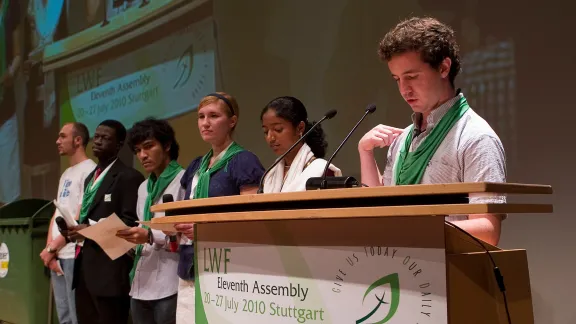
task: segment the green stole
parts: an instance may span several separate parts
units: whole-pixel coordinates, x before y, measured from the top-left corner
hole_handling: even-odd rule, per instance
[[[94,184],[94,180],[95,172],[85,189],[82,201],[82,204],[79,217],[79,224],[82,224],[86,219],[91,206],[93,202],[95,196],[101,184],[107,173],[112,166],[110,164],[110,168],[108,168],[101,173]]]
[[[172,160],[158,178],[153,172],[148,178],[147,187],[147,195],[144,207],[144,221],[149,221],[153,218],[153,214],[150,209],[154,202],[158,200],[161,195],[183,169],[176,161]],[[142,253],[143,245],[139,244],[136,248],[136,252],[132,269],[130,273],[130,281],[131,283],[135,275],[136,269]],[[148,229],[149,227],[143,224],[142,228]]]
[[[413,152],[409,151],[412,141],[414,124],[408,131],[407,136],[400,150],[399,156],[396,164],[395,177],[395,181],[397,185],[404,185],[419,184],[423,176],[427,166],[430,160],[448,133],[454,125],[464,114],[470,108],[464,96],[460,96],[462,97],[455,103],[426,137],[417,149]]]
[[[209,188],[211,175],[218,171],[227,165],[230,160],[238,153],[245,150],[241,146],[234,142],[228,147],[228,148],[223,156],[210,168],[208,168],[210,160],[213,155],[213,151],[211,150],[202,158],[200,166],[197,172],[198,178],[198,182],[196,186],[193,198],[195,199],[202,198],[208,198],[209,194]]]
[[[9,13],[9,0],[2,0],[2,5],[0,8],[0,77],[4,76],[8,68],[7,55],[6,33],[6,29],[7,29],[5,25],[6,21],[6,17]],[[0,86],[0,104],[3,100],[4,94],[4,86],[2,83]]]
[[[198,175],[198,182],[194,192],[193,199],[204,198],[208,198],[209,194],[209,188],[211,175],[224,167],[226,167],[229,161],[238,153],[245,150],[241,146],[234,142],[228,147],[228,148],[223,156],[209,169],[208,168],[213,152],[212,150],[202,158],[200,166],[196,174]],[[196,284],[195,291],[196,295],[195,300],[196,305],[200,305],[199,312],[196,312],[202,314],[204,313],[203,304],[200,289],[200,284]],[[198,264],[194,261],[192,265],[197,275],[198,273]],[[198,254],[197,246],[195,244],[194,253]],[[202,315],[205,323],[207,323],[205,315]]]

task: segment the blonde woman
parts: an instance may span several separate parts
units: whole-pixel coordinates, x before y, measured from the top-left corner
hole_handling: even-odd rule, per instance
[[[252,153],[244,149],[232,139],[233,132],[238,122],[239,110],[236,100],[228,94],[221,92],[209,94],[202,99],[198,108],[198,126],[202,139],[211,145],[211,150],[205,155],[197,158],[191,162],[181,180],[182,186],[185,190],[184,199],[199,199],[211,197],[250,194],[255,194],[264,171],[263,167],[258,158]],[[180,248],[180,258],[178,268],[180,283],[178,292],[177,323],[195,323],[195,301],[194,284],[195,280],[194,259],[194,248],[192,244],[194,238],[193,224],[180,224],[175,227],[183,236]]]

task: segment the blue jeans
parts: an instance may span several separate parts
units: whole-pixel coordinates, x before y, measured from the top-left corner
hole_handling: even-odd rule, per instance
[[[143,300],[131,299],[131,311],[132,319],[134,324],[176,324],[176,318],[177,294],[158,300]]]
[[[55,272],[51,271],[51,279],[53,288],[54,298],[57,310],[59,322],[61,324],[77,324],[74,292],[72,288],[74,268],[74,259],[60,259],[61,266],[64,273],[62,276],[58,276]]]

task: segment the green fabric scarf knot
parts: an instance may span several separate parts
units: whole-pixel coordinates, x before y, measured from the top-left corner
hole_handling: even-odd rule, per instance
[[[404,142],[400,149],[395,171],[395,183],[398,185],[406,185],[419,184],[421,181],[427,166],[429,162],[448,133],[456,123],[466,112],[470,108],[463,94],[459,100],[455,103],[426,137],[418,148],[412,152],[409,151],[412,142],[414,125],[411,126]]]
[[[208,198],[209,194],[210,179],[213,174],[221,169],[225,167],[227,168],[228,162],[237,154],[243,151],[245,149],[236,143],[234,141],[228,148],[223,156],[210,168],[208,168],[211,159],[213,155],[213,151],[211,150],[202,158],[200,166],[197,172],[198,178],[198,182],[195,189],[193,198],[196,199],[204,198]]]

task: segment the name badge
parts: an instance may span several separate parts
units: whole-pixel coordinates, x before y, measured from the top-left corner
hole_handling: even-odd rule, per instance
[[[104,199],[105,202],[111,202],[111,194],[105,194]]]

